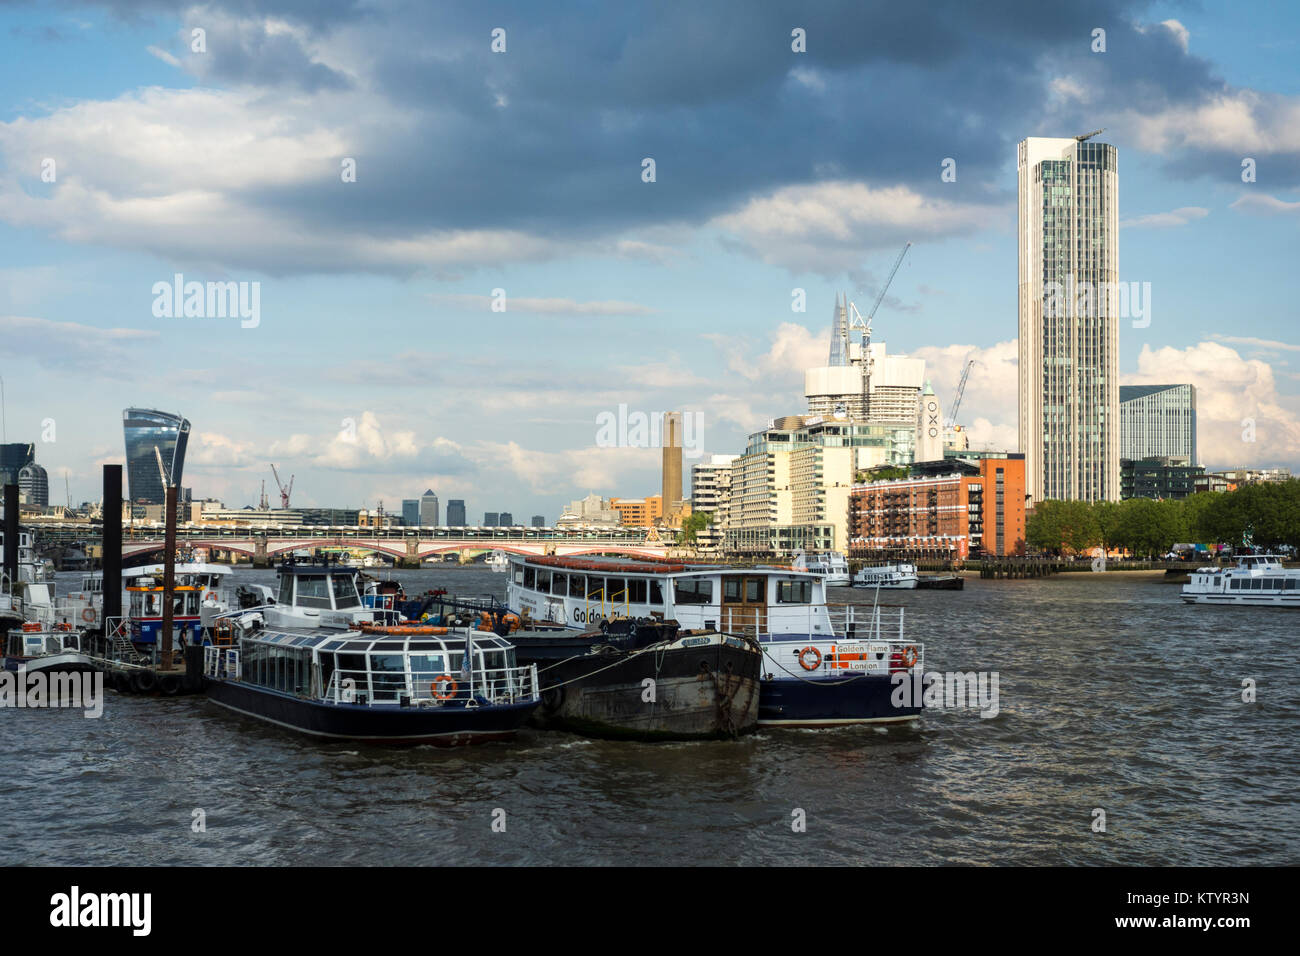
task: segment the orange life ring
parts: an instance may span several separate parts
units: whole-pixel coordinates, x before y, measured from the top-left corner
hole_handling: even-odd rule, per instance
[[[92,607],[87,607],[83,609],[81,616],[83,621],[89,623],[94,622],[96,615]]]
[[[902,660],[905,667],[910,668],[916,664],[919,656],[917,648],[909,645],[902,653]]]
[[[456,695],[458,688],[457,682],[449,675],[444,674],[436,678],[431,682],[430,687],[431,693],[434,698],[440,700],[447,700],[451,699]]]
[[[820,667],[822,660],[822,655],[818,648],[810,645],[804,648],[799,652],[798,657],[799,663],[805,670],[812,671]],[[815,661],[810,665],[806,659],[809,654],[815,656]]]

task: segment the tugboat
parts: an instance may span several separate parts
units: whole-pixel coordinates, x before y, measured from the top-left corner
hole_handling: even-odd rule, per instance
[[[593,665],[583,647],[605,645],[625,632],[634,644],[649,621],[659,642],[648,646],[637,660],[643,682],[659,651],[680,651],[689,666],[692,647],[715,648],[724,673],[748,679],[750,661],[759,657],[757,725],[815,727],[912,720],[920,715],[921,706],[895,707],[892,694],[897,676],[923,672],[923,645],[904,639],[902,609],[892,609],[888,621],[880,608],[837,607],[837,622],[825,602],[824,576],[788,568],[739,568],[665,561],[513,556],[506,605],[525,619],[522,629],[510,635],[522,657],[533,654],[538,662],[544,696],[554,685],[544,662],[558,653],[553,645],[561,628],[582,632],[570,637],[577,660]],[[604,687],[605,674],[592,665],[582,681],[597,688],[591,699],[619,699],[619,716],[634,711],[636,683],[629,681]],[[715,664],[701,658],[694,671],[721,674]],[[746,692],[743,682],[732,696],[731,712]],[[603,717],[614,709],[612,705],[596,715]]]
[[[1182,587],[1183,602],[1197,604],[1250,605],[1300,608],[1300,568],[1286,569],[1279,555],[1239,555],[1235,568],[1201,567],[1191,574],[1189,582]]]
[[[84,652],[85,635],[68,625],[46,625],[30,621],[7,632],[4,650],[4,669],[11,671],[65,673],[88,672],[95,670],[92,659]]]
[[[275,604],[232,612],[218,619],[204,653],[205,688],[211,702],[250,717],[317,737],[374,743],[456,745],[513,737],[539,703],[536,667],[518,665],[511,644],[495,634],[461,628],[394,623],[389,610],[363,607],[356,585],[357,569],[332,565],[288,563],[281,568],[280,594]]]

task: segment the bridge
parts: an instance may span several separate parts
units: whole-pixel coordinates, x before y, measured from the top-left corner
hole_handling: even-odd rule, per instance
[[[672,543],[661,540],[657,532],[647,529],[617,528],[406,528],[376,529],[361,527],[303,526],[247,528],[216,527],[184,524],[177,529],[177,546],[187,549],[200,548],[245,556],[262,565],[298,550],[344,549],[382,554],[411,565],[430,559],[455,555],[463,559],[494,550],[523,555],[573,555],[610,554],[634,557],[661,557],[667,555]],[[123,559],[141,558],[164,552],[162,528],[123,524]],[[43,538],[74,538],[83,543],[100,543],[103,528],[89,524],[75,528],[67,526],[52,534],[53,528],[31,528]]]

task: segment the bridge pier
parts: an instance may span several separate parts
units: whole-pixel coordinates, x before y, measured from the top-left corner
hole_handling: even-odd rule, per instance
[[[422,563],[419,554],[417,537],[412,536],[406,538],[405,544],[406,548],[406,555],[395,557],[395,566],[401,568],[420,568]]]
[[[254,554],[252,562],[254,568],[267,568],[271,567],[268,555],[267,542],[267,536],[264,534],[254,536]]]

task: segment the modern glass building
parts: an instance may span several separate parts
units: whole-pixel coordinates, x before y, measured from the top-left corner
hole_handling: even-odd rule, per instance
[[[1195,386],[1190,384],[1166,385],[1120,386],[1120,406],[1121,458],[1136,461],[1149,458],[1164,458],[1184,460],[1187,465],[1197,465]]]
[[[185,453],[191,426],[189,421],[181,416],[150,409],[129,408],[124,411],[124,427],[129,496],[129,500],[135,503],[165,504],[165,491],[155,449],[161,454],[162,464],[169,483],[179,487],[182,480]]]
[[[500,512],[498,519],[499,525],[503,527],[514,527],[514,521],[512,513],[506,512]]]
[[[44,468],[32,461],[18,471],[17,482],[21,493],[26,499],[29,504],[36,505],[43,508],[48,506],[49,501],[48,477]]]
[[[414,527],[420,525],[420,503],[419,499],[404,499],[402,502],[402,511],[403,525],[409,527]]]
[[[464,500],[458,499],[450,499],[448,503],[447,516],[447,525],[451,527],[464,527],[466,524],[466,510]]]
[[[1082,138],[1026,138],[1018,146],[1018,185],[1019,441],[1026,463],[1026,490],[1034,503],[1045,499],[1120,500],[1120,466],[1118,364],[1120,305],[1118,277],[1118,179],[1116,147]]]
[[[531,525],[534,527],[545,527],[545,519],[543,515],[533,515],[531,521]]]
[[[0,445],[0,485],[17,484],[19,471],[25,466],[34,462],[34,443],[6,443]]]
[[[421,497],[419,503],[419,525],[427,527],[436,527],[440,525],[438,496],[429,488]]]
[[[1204,477],[1204,468],[1186,463],[1183,458],[1152,457],[1137,461],[1121,459],[1121,478],[1122,498],[1181,499],[1195,493],[1197,481]]]
[[[498,512],[485,512],[484,519],[484,527],[495,527],[500,525],[500,516]]]

